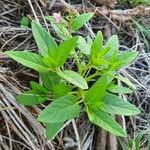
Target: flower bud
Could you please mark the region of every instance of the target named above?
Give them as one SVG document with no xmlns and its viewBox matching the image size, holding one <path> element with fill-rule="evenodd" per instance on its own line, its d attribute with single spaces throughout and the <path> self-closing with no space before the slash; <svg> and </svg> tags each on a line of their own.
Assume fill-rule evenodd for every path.
<svg viewBox="0 0 150 150">
<path fill-rule="evenodd" d="M 59 23 L 61 19 L 61 14 L 59 13 L 53 13 L 53 15 L 55 23 Z"/>
</svg>

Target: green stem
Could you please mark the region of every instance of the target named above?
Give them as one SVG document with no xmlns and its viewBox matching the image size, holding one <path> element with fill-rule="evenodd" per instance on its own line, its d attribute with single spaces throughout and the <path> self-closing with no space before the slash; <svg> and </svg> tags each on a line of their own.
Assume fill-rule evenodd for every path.
<svg viewBox="0 0 150 150">
<path fill-rule="evenodd" d="M 73 50 L 74 54 L 73 52 L 73 57 L 74 57 L 77 64 L 78 69 L 78 73 L 81 74 L 82 72 L 80 65 L 80 62 L 76 53 L 75 49 Z M 69 24 L 67 25 L 69 25 L 68 29 L 70 37 L 72 37 L 71 30 L 71 25 L 72 19 L 73 18 L 69 19 Z"/>
<path fill-rule="evenodd" d="M 73 55 L 77 64 L 78 72 L 80 75 L 82 72 L 82 68 L 81 70 L 80 62 L 77 55 L 75 49 Z"/>
<path fill-rule="evenodd" d="M 91 68 L 91 65 L 89 63 L 83 70 L 82 76 L 84 77 L 87 71 L 87 70 Z"/>
<path fill-rule="evenodd" d="M 100 75 L 100 72 L 97 72 L 87 77 L 86 80 L 89 80 L 95 77 Z"/>
<path fill-rule="evenodd" d="M 83 99 L 79 101 L 76 103 L 79 104 L 83 102 Z"/>
</svg>

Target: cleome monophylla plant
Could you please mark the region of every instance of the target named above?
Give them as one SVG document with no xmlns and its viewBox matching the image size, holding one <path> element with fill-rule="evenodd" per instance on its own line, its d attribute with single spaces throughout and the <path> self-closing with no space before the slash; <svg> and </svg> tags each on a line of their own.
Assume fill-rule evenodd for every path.
<svg viewBox="0 0 150 150">
<path fill-rule="evenodd" d="M 41 81 L 41 84 L 31 81 L 31 89 L 17 96 L 16 98 L 18 102 L 24 105 L 36 105 L 49 101 L 50 104 L 38 115 L 37 120 L 43 123 L 46 129 L 46 135 L 48 139 L 53 139 L 66 121 L 71 120 L 79 116 L 81 111 L 85 111 L 91 123 L 103 128 L 116 136 L 126 137 L 126 133 L 118 123 L 113 119 L 113 115 L 123 115 L 128 116 L 140 113 L 139 109 L 125 100 L 121 99 L 119 95 L 122 94 L 131 93 L 135 86 L 129 79 L 116 75 L 119 69 L 120 69 L 131 63 L 137 56 L 138 52 L 133 50 L 131 51 L 119 51 L 118 37 L 114 35 L 103 45 L 103 34 L 99 31 L 95 38 L 78 36 L 73 36 L 78 33 L 76 31 L 82 27 L 93 15 L 93 13 L 87 13 L 79 15 L 70 15 L 64 18 L 57 13 L 52 16 L 47 16 L 45 17 L 50 23 L 60 40 L 59 42 L 56 42 L 52 36 L 38 23 L 36 21 L 32 21 L 32 30 L 34 38 L 38 48 L 38 54 L 26 51 L 6 51 L 7 55 L 21 64 L 25 66 L 33 69 L 39 72 L 39 77 Z M 118 81 L 124 82 L 124 86 L 118 85 Z"/>
</svg>

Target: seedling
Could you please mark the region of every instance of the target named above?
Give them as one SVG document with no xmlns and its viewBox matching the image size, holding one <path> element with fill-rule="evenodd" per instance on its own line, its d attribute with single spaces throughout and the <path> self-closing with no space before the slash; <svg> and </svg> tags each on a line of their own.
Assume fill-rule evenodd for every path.
<svg viewBox="0 0 150 150">
<path fill-rule="evenodd" d="M 23 16 L 20 21 L 20 27 L 23 28 L 29 28 L 29 26 L 30 22 L 28 17 Z"/>
<path fill-rule="evenodd" d="M 38 48 L 38 54 L 26 51 L 7 51 L 6 54 L 13 59 L 25 66 L 33 69 L 39 72 L 39 76 L 43 84 L 41 84 L 31 81 L 31 90 L 25 92 L 17 96 L 17 101 L 22 104 L 27 105 L 35 105 L 43 103 L 50 100 L 50 104 L 38 115 L 37 120 L 45 125 L 46 129 L 46 134 L 48 139 L 53 139 L 65 122 L 79 116 L 82 108 L 86 112 L 89 120 L 94 124 L 104 129 L 117 136 L 125 137 L 126 133 L 122 128 L 112 117 L 112 115 L 126 115 L 126 116 L 139 114 L 140 112 L 138 108 L 117 96 L 118 94 L 131 93 L 135 86 L 130 80 L 121 76 L 117 76 L 116 73 L 119 69 L 129 64 L 137 57 L 138 53 L 137 51 L 130 51 L 120 52 L 119 50 L 118 37 L 114 34 L 104 45 L 102 32 L 99 31 L 94 39 L 90 38 L 89 36 L 85 38 L 81 36 L 73 36 L 73 34 L 85 24 L 94 15 L 91 13 L 87 13 L 77 16 L 69 16 L 65 18 L 55 14 L 55 17 L 52 16 L 44 17 L 49 20 L 53 28 L 60 38 L 60 43 L 58 44 L 50 34 L 39 24 L 35 21 L 32 21 L 32 30 L 34 38 Z M 65 67 L 65 62 L 73 62 L 77 62 L 73 66 Z M 124 82 L 127 86 L 122 86 L 117 84 L 117 80 Z"/>
</svg>

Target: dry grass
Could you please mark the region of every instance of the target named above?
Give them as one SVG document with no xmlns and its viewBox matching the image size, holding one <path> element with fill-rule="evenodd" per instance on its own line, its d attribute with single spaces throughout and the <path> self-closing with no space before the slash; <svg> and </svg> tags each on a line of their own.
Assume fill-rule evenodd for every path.
<svg viewBox="0 0 150 150">
<path fill-rule="evenodd" d="M 44 15 L 50 15 L 54 12 L 59 11 L 59 7 L 63 7 L 63 13 L 65 14 L 64 4 L 51 0 L 51 4 L 47 4 L 42 0 L 37 1 L 35 0 L 29 1 L 17 0 L 0 0 L 0 122 L 0 148 L 6 150 L 19 150 L 23 149 L 36 150 L 43 150 L 76 149 L 77 147 L 83 150 L 93 149 L 92 144 L 94 141 L 94 127 L 90 125 L 90 123 L 86 121 L 84 113 L 81 117 L 72 122 L 68 122 L 62 129 L 59 135 L 51 142 L 45 139 L 43 126 L 36 121 L 36 117 L 43 106 L 25 107 L 17 103 L 15 99 L 15 95 L 28 88 L 28 84 L 30 79 L 37 81 L 38 77 L 36 73 L 17 64 L 4 55 L 4 51 L 9 49 L 14 50 L 21 50 L 38 51 L 32 37 L 31 30 L 20 28 L 19 23 L 21 17 L 26 15 L 30 18 L 38 20 L 51 32 L 54 33 L 46 21 L 42 19 Z M 113 34 L 118 34 L 120 39 L 120 49 L 125 50 L 136 49 L 141 52 L 139 56 L 132 65 L 122 69 L 119 73 L 130 79 L 130 80 L 134 82 L 137 88 L 132 95 L 123 96 L 138 107 L 139 107 L 142 113 L 138 116 L 134 117 L 126 118 L 124 125 L 129 134 L 133 137 L 137 132 L 147 130 L 149 126 L 150 115 L 150 102 L 149 104 L 150 96 L 150 54 L 148 49 L 150 45 L 148 41 L 146 46 L 141 34 L 132 22 L 122 22 L 122 20 L 118 21 L 111 19 L 109 15 L 102 14 L 95 17 L 91 22 L 87 24 L 85 30 L 80 31 L 78 34 L 94 36 L 95 31 L 102 30 L 106 39 Z M 87 6 L 94 10 L 98 11 L 97 7 L 89 2 L 83 0 L 78 3 L 83 12 Z M 143 16 L 138 19 L 146 20 L 146 24 L 150 22 L 150 14 L 145 17 Z M 145 138 L 142 146 L 144 149 L 146 140 Z"/>
</svg>

